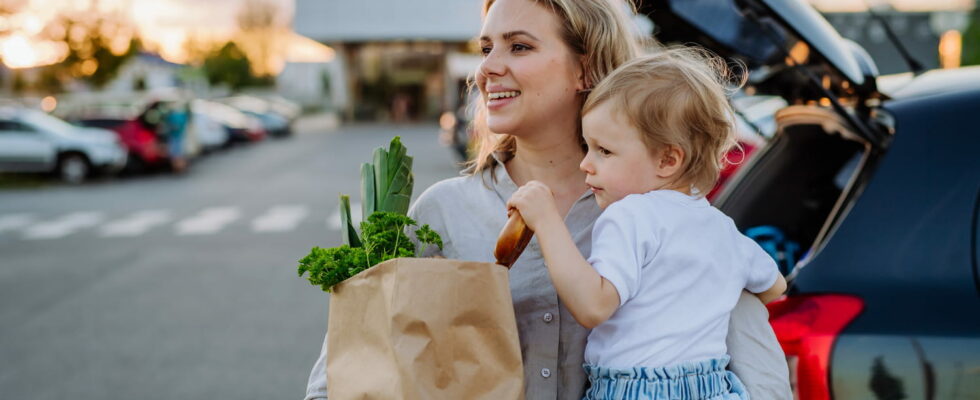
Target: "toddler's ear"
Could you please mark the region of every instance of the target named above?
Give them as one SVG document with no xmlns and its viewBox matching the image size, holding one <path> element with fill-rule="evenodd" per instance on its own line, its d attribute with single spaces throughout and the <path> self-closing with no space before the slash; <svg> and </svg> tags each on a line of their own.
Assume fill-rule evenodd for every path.
<svg viewBox="0 0 980 400">
<path fill-rule="evenodd" d="M 679 173 L 683 165 L 685 156 L 684 151 L 680 147 L 671 145 L 666 147 L 661 154 L 659 169 L 661 178 L 670 178 Z"/>
</svg>

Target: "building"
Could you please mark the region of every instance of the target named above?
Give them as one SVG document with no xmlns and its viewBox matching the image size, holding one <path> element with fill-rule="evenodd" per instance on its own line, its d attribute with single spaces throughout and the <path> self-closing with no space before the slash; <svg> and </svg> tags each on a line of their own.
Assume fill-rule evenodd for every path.
<svg viewBox="0 0 980 400">
<path fill-rule="evenodd" d="M 337 68 L 326 69 L 334 105 L 347 120 L 387 120 L 396 121 L 435 120 L 442 111 L 454 108 L 465 85 L 465 80 L 478 66 L 480 58 L 470 41 L 479 33 L 482 2 L 477 0 L 397 0 L 341 1 L 297 0 L 293 27 L 295 32 L 329 46 L 335 51 Z"/>
</svg>

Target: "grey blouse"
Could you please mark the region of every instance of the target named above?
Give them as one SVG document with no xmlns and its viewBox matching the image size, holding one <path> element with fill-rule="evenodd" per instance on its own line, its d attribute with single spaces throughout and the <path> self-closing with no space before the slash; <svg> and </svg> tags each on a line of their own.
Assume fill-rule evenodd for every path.
<svg viewBox="0 0 980 400">
<path fill-rule="evenodd" d="M 532 241 L 510 271 L 510 282 L 525 368 L 526 399 L 530 400 L 547 399 L 580 400 L 588 382 L 582 366 L 588 330 L 578 324 L 560 301 L 552 284 L 536 239 Z M 441 235 L 444 242 L 442 256 L 452 259 L 494 262 L 493 251 L 497 237 L 506 220 L 506 202 L 517 188 L 501 164 L 495 168 L 496 183 L 487 171 L 480 175 L 458 177 L 438 182 L 420 195 L 409 214 L 420 224 L 428 224 Z M 745 384 L 754 399 L 788 399 L 792 397 L 789 386 L 787 365 L 782 351 L 767 321 L 767 310 L 754 295 L 744 293 L 733 311 L 728 338 L 728 349 L 732 359 L 731 368 Z M 579 249 L 587 259 L 590 253 L 592 225 L 601 211 L 590 191 L 576 201 L 564 220 Z M 308 383 L 306 400 L 326 398 L 326 361 L 327 347 L 325 338 L 320 356 L 313 368 Z"/>
</svg>

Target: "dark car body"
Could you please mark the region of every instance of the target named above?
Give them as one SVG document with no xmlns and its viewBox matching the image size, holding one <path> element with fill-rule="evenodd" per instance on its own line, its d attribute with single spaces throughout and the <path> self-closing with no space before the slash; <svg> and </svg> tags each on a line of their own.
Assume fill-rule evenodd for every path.
<svg viewBox="0 0 980 400">
<path fill-rule="evenodd" d="M 980 137 L 977 126 L 980 115 L 980 70 L 936 71 L 912 78 L 887 94 L 878 89 L 876 68 L 860 49 L 840 38 L 808 4 L 796 0 L 676 1 L 641 1 L 640 10 L 650 15 L 661 41 L 700 44 L 723 56 L 739 60 L 755 71 L 748 84 L 756 91 L 783 96 L 792 105 L 776 113 L 778 131 L 724 186 L 714 204 L 745 231 L 761 227 L 780 232 L 780 239 L 766 242 L 778 262 L 782 258 L 790 285 L 787 295 L 769 305 L 771 324 L 787 356 L 795 398 L 804 400 L 847 399 L 953 399 L 980 398 L 980 272 L 978 268 L 978 214 L 980 206 Z M 790 56 L 798 47 L 806 50 L 803 57 Z"/>
</svg>

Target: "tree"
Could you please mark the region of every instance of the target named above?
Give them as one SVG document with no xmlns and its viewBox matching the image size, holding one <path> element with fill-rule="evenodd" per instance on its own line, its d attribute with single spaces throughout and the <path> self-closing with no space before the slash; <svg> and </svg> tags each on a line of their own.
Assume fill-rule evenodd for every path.
<svg viewBox="0 0 980 400">
<path fill-rule="evenodd" d="M 970 23 L 963 35 L 962 44 L 962 65 L 980 65 L 980 7 L 977 7 L 971 14 Z"/>
<path fill-rule="evenodd" d="M 137 53 L 142 46 L 131 21 L 118 14 L 102 12 L 94 8 L 85 13 L 61 14 L 53 19 L 46 27 L 44 33 L 45 38 L 52 41 L 64 43 L 68 53 L 64 60 L 52 66 L 55 76 L 63 82 L 73 78 L 83 80 L 98 88 L 102 87 L 114 78 L 122 65 Z"/>
<path fill-rule="evenodd" d="M 251 67 L 251 63 L 242 50 L 233 42 L 229 41 L 216 51 L 212 52 L 204 61 L 204 66 L 209 82 L 213 85 L 224 84 L 228 85 L 231 89 L 239 89 L 243 87 L 260 83 L 252 74 Z"/>
<path fill-rule="evenodd" d="M 252 63 L 252 71 L 258 76 L 266 76 L 274 74 L 274 59 L 280 34 L 286 25 L 279 6 L 271 0 L 246 0 L 237 15 L 237 21 L 240 39 L 239 44 Z"/>
</svg>

